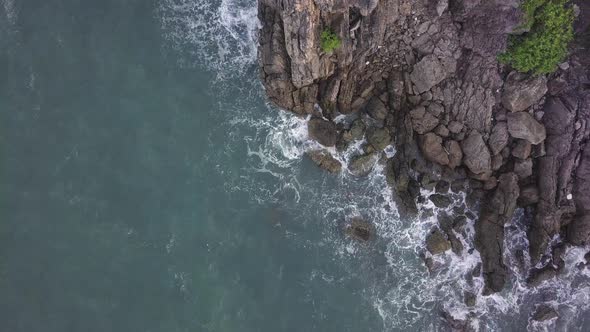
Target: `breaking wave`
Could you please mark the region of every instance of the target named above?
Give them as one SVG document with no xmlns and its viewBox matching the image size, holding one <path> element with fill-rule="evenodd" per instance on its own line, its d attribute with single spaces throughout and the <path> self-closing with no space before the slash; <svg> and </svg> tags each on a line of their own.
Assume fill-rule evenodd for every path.
<svg viewBox="0 0 590 332">
<path fill-rule="evenodd" d="M 248 193 L 253 202 L 261 204 L 277 204 L 300 212 L 301 223 L 318 229 L 317 238 L 300 239 L 292 230 L 287 236 L 301 246 L 315 246 L 324 250 L 329 248 L 350 274 L 358 276 L 361 268 L 366 297 L 383 320 L 383 330 L 441 330 L 441 311 L 449 312 L 456 320 L 468 319 L 475 330 L 563 330 L 577 321 L 584 312 L 590 309 L 590 271 L 586 268 L 578 268 L 589 248 L 568 249 L 565 255 L 566 266 L 564 276 L 548 281 L 533 289 L 525 287 L 528 265 L 525 212 L 520 210 L 510 224 L 506 226 L 505 262 L 516 277 L 503 293 L 482 297 L 483 279 L 476 273 L 481 261 L 479 254 L 474 248 L 474 219 L 467 219 L 464 229 L 455 233 L 465 249 L 460 253 L 449 252 L 432 258 L 424 249 L 426 234 L 438 223 L 436 216 L 441 211 L 430 202 L 423 203 L 417 220 L 402 220 L 397 210 L 394 194 L 387 184 L 383 162 L 377 162 L 366 178 L 356 178 L 348 169 L 350 159 L 361 151 L 362 142 L 357 142 L 343 152 L 327 149 L 344 166 L 340 176 L 329 175 L 317 170 L 304 156 L 306 152 L 321 147 L 307 137 L 307 120 L 276 109 L 264 102 L 264 92 L 257 78 L 256 55 L 258 22 L 256 0 L 163 0 L 158 14 L 168 45 L 181 55 L 181 65 L 201 67 L 216 74 L 214 92 L 220 96 L 238 94 L 242 97 L 239 105 L 219 100 L 221 130 L 229 136 L 222 154 L 225 158 L 233 153 L 247 151 L 247 164 L 242 169 L 233 170 L 218 166 L 226 178 L 226 191 Z M 343 236 L 341 230 L 344 223 L 353 216 L 360 216 L 374 222 L 379 236 L 372 250 Z M 539 301 L 552 304 L 560 313 L 560 319 L 535 324 L 528 318 Z M 466 208 L 464 195 L 456 193 L 449 211 L 454 207 Z M 465 293 L 473 293 L 477 299 L 471 308 L 464 301 Z M 419 255 L 432 260 L 433 270 L 429 273 Z M 321 276 L 328 281 L 333 278 L 315 270 L 310 278 Z M 387 153 L 389 158 L 395 151 L 390 148 Z M 316 219 L 322 222 L 310 226 Z"/>
</svg>

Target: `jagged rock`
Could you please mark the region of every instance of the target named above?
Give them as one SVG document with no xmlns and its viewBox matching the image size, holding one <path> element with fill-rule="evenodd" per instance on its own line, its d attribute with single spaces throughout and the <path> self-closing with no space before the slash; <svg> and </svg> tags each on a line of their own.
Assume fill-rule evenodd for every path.
<svg viewBox="0 0 590 332">
<path fill-rule="evenodd" d="M 369 133 L 368 138 L 368 142 L 373 146 L 376 151 L 380 151 L 382 150 L 390 144 L 391 140 L 390 134 L 388 129 L 386 128 L 376 128 Z"/>
<path fill-rule="evenodd" d="M 338 137 L 337 132 L 336 126 L 333 122 L 319 118 L 311 118 L 308 123 L 308 133 L 309 137 L 321 144 L 325 146 L 330 147 L 335 145 Z"/>
<path fill-rule="evenodd" d="M 448 161 L 449 159 L 448 166 L 452 169 L 453 169 L 461 165 L 461 164 L 463 157 L 463 153 L 459 144 L 459 143 L 453 140 L 450 140 L 445 142 L 445 148 L 448 153 Z"/>
<path fill-rule="evenodd" d="M 486 145 L 481 134 L 474 130 L 466 139 L 461 142 L 461 147 L 464 155 L 463 160 L 464 164 L 469 168 L 469 170 L 475 174 L 491 173 L 491 156 L 487 146 Z"/>
<path fill-rule="evenodd" d="M 366 242 L 374 238 L 375 234 L 375 229 L 372 223 L 366 221 L 360 217 L 354 217 L 351 221 L 345 228 L 345 233 L 350 236 L 354 239 L 359 241 Z"/>
<path fill-rule="evenodd" d="M 489 146 L 492 154 L 496 155 L 504 149 L 508 143 L 509 139 L 508 127 L 505 122 L 499 122 L 493 127 L 492 132 L 488 141 Z"/>
<path fill-rule="evenodd" d="M 536 120 L 529 113 L 523 112 L 518 112 L 516 113 L 511 113 L 507 115 L 508 130 L 511 136 L 517 138 L 524 139 L 528 141 L 533 144 L 538 144 L 545 140 L 546 136 L 546 131 L 545 127 Z"/>
<path fill-rule="evenodd" d="M 519 205 L 524 207 L 529 205 L 536 204 L 539 200 L 539 195 L 538 188 L 534 185 L 527 185 L 529 186 L 522 187 L 520 193 L 518 201 Z"/>
<path fill-rule="evenodd" d="M 504 87 L 504 91 L 502 97 L 502 105 L 512 112 L 519 112 L 525 110 L 539 101 L 544 96 L 548 89 L 545 76 L 534 76 L 527 78 L 524 75 L 514 72 L 509 75 Z"/>
<path fill-rule="evenodd" d="M 372 97 L 369 101 L 365 107 L 365 111 L 373 118 L 379 120 L 383 120 L 387 117 L 388 111 L 384 103 L 377 97 Z"/>
<path fill-rule="evenodd" d="M 350 135 L 353 140 L 359 140 L 363 138 L 366 128 L 366 126 L 362 120 L 358 119 L 354 121 L 353 121 L 349 130 Z"/>
<path fill-rule="evenodd" d="M 419 137 L 420 144 L 420 148 L 426 159 L 435 163 L 442 165 L 449 165 L 449 158 L 447 154 L 442 145 L 442 138 L 437 135 L 433 133 L 428 133 Z"/>
<path fill-rule="evenodd" d="M 520 190 L 518 184 L 518 178 L 513 172 L 500 175 L 498 185 L 494 193 L 482 202 L 479 220 L 475 223 L 475 245 L 481 256 L 485 287 L 483 293 L 485 295 L 501 291 L 506 283 L 507 272 L 502 259 L 503 255 L 504 229 L 504 224 L 511 220 L 515 209 Z"/>
<path fill-rule="evenodd" d="M 497 185 L 498 181 L 496 177 L 492 176 L 489 179 L 484 182 L 483 189 L 485 190 L 489 190 L 494 189 Z"/>
<path fill-rule="evenodd" d="M 340 162 L 333 157 L 330 153 L 324 150 L 316 150 L 314 151 L 307 152 L 307 154 L 312 161 L 321 168 L 333 173 L 337 173 L 341 171 L 342 166 Z"/>
<path fill-rule="evenodd" d="M 368 175 L 376 163 L 378 158 L 378 156 L 374 153 L 369 153 L 367 154 L 358 156 L 353 158 L 349 165 L 349 169 L 352 174 L 356 176 L 364 176 Z"/>
<path fill-rule="evenodd" d="M 442 137 L 448 137 L 449 135 L 449 131 L 447 127 L 441 124 L 437 126 L 434 131 L 436 134 Z"/>
<path fill-rule="evenodd" d="M 533 171 L 533 164 L 532 159 L 528 158 L 530 159 L 520 160 L 520 159 L 515 161 L 514 166 L 514 172 L 519 178 L 520 179 L 524 179 L 532 175 Z"/>
<path fill-rule="evenodd" d="M 468 307 L 472 307 L 475 306 L 477 298 L 475 294 L 473 292 L 465 291 L 464 294 L 464 302 Z"/>
<path fill-rule="evenodd" d="M 545 281 L 552 279 L 557 275 L 557 271 L 551 266 L 549 266 L 539 269 L 533 269 L 527 279 L 527 282 L 530 287 L 536 287 L 540 285 Z"/>
<path fill-rule="evenodd" d="M 446 181 L 442 180 L 441 180 L 437 182 L 435 188 L 436 193 L 443 194 L 448 192 L 450 188 L 450 183 Z"/>
<path fill-rule="evenodd" d="M 428 113 L 422 105 L 409 112 L 412 120 L 413 129 L 419 134 L 424 134 L 433 130 L 439 124 L 439 119 L 437 118 L 429 112 Z"/>
<path fill-rule="evenodd" d="M 449 131 L 454 134 L 456 134 L 460 133 L 463 128 L 463 124 L 457 121 L 451 121 L 448 126 Z"/>
<path fill-rule="evenodd" d="M 410 77 L 415 86 L 417 93 L 422 93 L 429 90 L 434 86 L 441 82 L 456 70 L 456 60 L 450 57 L 444 57 L 440 59 L 436 56 L 431 54 L 426 56 L 419 62 L 415 65 Z"/>
<path fill-rule="evenodd" d="M 559 317 L 557 311 L 550 306 L 545 304 L 538 306 L 532 317 L 533 320 L 538 321 L 545 321 L 553 319 Z"/>
<path fill-rule="evenodd" d="M 438 103 L 432 103 L 427 107 L 427 111 L 433 115 L 438 118 L 440 115 L 444 113 L 444 107 Z"/>
<path fill-rule="evenodd" d="M 583 215 L 575 218 L 572 223 L 568 226 L 567 239 L 569 242 L 575 245 L 585 245 L 590 244 L 590 215 Z"/>
<path fill-rule="evenodd" d="M 429 233 L 426 238 L 426 248 L 432 255 L 436 255 L 444 252 L 451 249 L 451 243 L 447 239 L 442 231 L 438 228 L 434 228 Z"/>
<path fill-rule="evenodd" d="M 497 155 L 492 156 L 492 170 L 495 171 L 499 170 L 503 164 L 504 160 L 501 154 L 497 154 Z"/>
<path fill-rule="evenodd" d="M 438 194 L 433 194 L 429 196 L 429 200 L 432 201 L 435 206 L 439 208 L 445 208 L 449 206 L 452 202 L 451 198 L 446 195 Z"/>
<path fill-rule="evenodd" d="M 531 143 L 526 140 L 519 139 L 516 144 L 512 151 L 512 155 L 517 158 L 521 159 L 525 159 L 529 157 L 531 153 L 532 149 L 532 147 Z"/>
</svg>

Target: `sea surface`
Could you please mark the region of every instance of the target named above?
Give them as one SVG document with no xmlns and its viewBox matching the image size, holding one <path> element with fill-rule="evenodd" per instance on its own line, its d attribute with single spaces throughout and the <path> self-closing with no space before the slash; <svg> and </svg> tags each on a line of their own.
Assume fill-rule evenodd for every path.
<svg viewBox="0 0 590 332">
<path fill-rule="evenodd" d="M 258 78 L 256 55 L 256 0 L 0 0 L 0 332 L 31 332 L 322 331 L 446 331 L 441 312 L 446 310 L 461 320 L 469 315 L 462 296 L 466 290 L 478 293 L 483 285 L 480 277 L 466 283 L 465 276 L 478 266 L 479 254 L 471 249 L 474 223 L 470 221 L 462 238 L 466 249 L 462 255 L 448 253 L 435 259 L 438 269 L 430 275 L 419 256 L 426 234 L 436 222 L 427 211 L 435 210 L 432 205 L 422 206 L 423 214 L 416 220 L 401 220 L 379 163 L 367 178 L 356 178 L 347 173 L 346 162 L 360 150 L 361 141 L 336 157 L 346 163 L 342 176 L 329 175 L 315 167 L 303 154 L 319 146 L 307 139 L 306 121 L 268 105 Z M 585 250 L 569 250 L 566 281 L 545 284 L 546 291 L 522 288 L 523 276 L 514 279 L 504 294 L 479 298 L 471 316 L 474 327 L 484 331 L 562 330 L 584 331 L 590 299 L 589 273 L 575 268 Z M 342 230 L 347 221 L 358 215 L 375 223 L 378 235 L 370 244 L 359 244 L 346 237 Z M 561 320 L 539 325 L 527 320 L 540 297 L 560 308 Z M 506 245 L 517 250 L 527 247 L 523 217 L 512 223 Z M 456 204 L 462 204 L 463 196 L 456 194 Z M 508 249 L 507 262 L 515 259 Z"/>
</svg>

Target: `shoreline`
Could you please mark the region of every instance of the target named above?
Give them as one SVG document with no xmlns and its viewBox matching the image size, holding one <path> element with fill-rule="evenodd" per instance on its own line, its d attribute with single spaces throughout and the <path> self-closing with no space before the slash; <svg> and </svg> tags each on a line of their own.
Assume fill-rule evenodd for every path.
<svg viewBox="0 0 590 332">
<path fill-rule="evenodd" d="M 485 287 L 479 290 L 481 297 L 503 291 L 511 273 L 504 263 L 505 225 L 509 223 L 518 207 L 524 208 L 526 217 L 532 220 L 527 232 L 530 245 L 527 253 L 521 253 L 523 261 L 530 257 L 530 271 L 526 271 L 530 287 L 559 276 L 565 265 L 563 255 L 567 246 L 584 246 L 590 243 L 590 147 L 587 143 L 590 134 L 590 100 L 588 43 L 585 36 L 589 28 L 590 5 L 577 1 L 576 39 L 567 60 L 552 75 L 523 75 L 498 62 L 497 57 L 508 45 L 509 35 L 521 33 L 522 14 L 517 2 L 506 0 L 485 4 L 458 1 L 451 4 L 446 0 L 425 4 L 401 0 L 355 0 L 345 4 L 328 1 L 299 0 L 281 6 L 277 0 L 259 0 L 260 37 L 259 60 L 262 81 L 270 101 L 281 108 L 310 119 L 308 123 L 309 136 L 322 145 L 342 151 L 359 140 L 367 139 L 363 151 L 347 165 L 353 175 L 363 177 L 378 162 L 386 163 L 385 174 L 394 194 L 402 218 L 416 218 L 420 203 L 429 201 L 439 208 L 451 206 L 450 192 L 465 192 L 474 207 L 481 206 L 475 225 L 474 249 L 481 254 L 481 270 L 472 272 L 485 280 Z M 439 223 L 425 239 L 425 257 L 438 255 L 449 250 L 464 251 L 457 236 L 467 208 L 453 211 L 454 215 L 437 214 Z M 342 164 L 325 150 L 309 152 L 310 159 L 320 167 L 334 173 L 341 172 Z M 371 222 L 355 220 L 345 232 L 360 241 L 371 240 Z M 330 52 L 322 50 L 321 33 L 329 30 L 341 37 L 341 45 Z M 541 302 L 538 311 L 531 316 L 536 320 L 554 319 L 555 308 Z M 383 151 L 392 144 L 396 151 L 393 158 Z M 447 316 L 450 326 L 466 324 Z M 466 294 L 465 302 L 473 303 L 475 294 Z M 427 197 L 420 195 L 423 189 L 435 191 Z"/>
</svg>

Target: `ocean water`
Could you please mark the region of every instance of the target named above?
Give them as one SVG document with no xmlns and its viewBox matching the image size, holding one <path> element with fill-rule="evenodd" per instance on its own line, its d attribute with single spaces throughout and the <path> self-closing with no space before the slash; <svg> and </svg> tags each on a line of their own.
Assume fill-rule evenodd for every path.
<svg viewBox="0 0 590 332">
<path fill-rule="evenodd" d="M 479 262 L 478 252 L 437 256 L 438 270 L 430 276 L 419 257 L 425 236 L 436 221 L 426 212 L 434 206 L 423 205 L 423 215 L 416 220 L 401 220 L 379 163 L 367 178 L 354 178 L 345 170 L 339 177 L 322 172 L 304 157 L 304 151 L 318 147 L 306 137 L 306 121 L 267 105 L 256 67 L 256 0 L 0 0 L 0 142 L 1 146 L 0 225 L 0 330 L 13 332 L 142 331 L 445 331 L 440 311 L 447 310 L 457 318 L 466 318 L 468 310 L 461 299 L 465 290 L 479 294 L 483 281 L 477 277 L 469 284 L 464 278 Z M 471 316 L 474 327 L 484 331 L 560 330 L 583 331 L 590 298 L 588 271 L 575 268 L 586 250 L 569 250 L 566 281 L 547 283 L 535 291 L 522 287 L 524 276 L 517 277 L 503 294 L 479 298 Z M 354 243 L 342 233 L 343 224 L 358 215 L 374 222 L 379 236 L 370 244 Z M 540 297 L 560 308 L 561 319 L 545 324 L 532 323 L 527 318 Z M 527 246 L 523 218 L 515 220 L 505 244 L 516 251 Z M 345 164 L 360 149 L 361 141 L 344 153 L 331 152 Z M 473 222 L 469 222 L 462 240 L 467 250 L 472 247 Z M 506 259 L 512 268 L 515 260 L 510 251 Z M 456 204 L 462 204 L 463 196 L 456 194 Z"/>
</svg>

